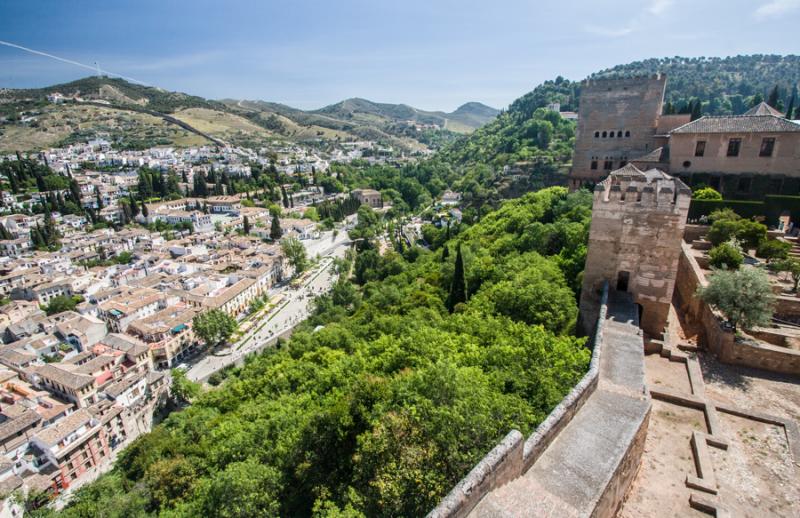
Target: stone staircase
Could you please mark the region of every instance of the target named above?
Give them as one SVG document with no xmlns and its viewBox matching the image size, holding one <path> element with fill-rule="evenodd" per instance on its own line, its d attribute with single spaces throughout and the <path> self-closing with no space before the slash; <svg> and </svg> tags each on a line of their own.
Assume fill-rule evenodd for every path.
<svg viewBox="0 0 800 518">
<path fill-rule="evenodd" d="M 789 256 L 793 258 L 800 259 L 800 240 L 796 237 L 784 236 L 784 239 L 792 244 L 792 248 L 789 253 Z"/>
<path fill-rule="evenodd" d="M 638 324 L 638 311 L 628 294 L 613 293 L 609 303 L 602 344 L 598 387 L 552 443 L 523 475 L 486 495 L 468 516 L 485 518 L 613 516 L 637 468 L 643 443 L 650 403 L 645 387 L 643 356 L 644 347 Z"/>
</svg>

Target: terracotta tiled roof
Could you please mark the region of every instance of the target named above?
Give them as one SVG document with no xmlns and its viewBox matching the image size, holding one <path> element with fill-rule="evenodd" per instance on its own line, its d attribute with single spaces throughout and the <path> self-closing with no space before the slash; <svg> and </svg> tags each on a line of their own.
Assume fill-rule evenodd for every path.
<svg viewBox="0 0 800 518">
<path fill-rule="evenodd" d="M 783 117 L 783 114 L 766 103 L 762 102 L 743 114 L 747 116 L 762 115 L 770 115 L 779 117 Z"/>
<path fill-rule="evenodd" d="M 672 130 L 672 134 L 711 133 L 743 133 L 800 132 L 800 125 L 781 117 L 770 115 L 742 115 L 738 116 L 706 116 Z"/>
</svg>

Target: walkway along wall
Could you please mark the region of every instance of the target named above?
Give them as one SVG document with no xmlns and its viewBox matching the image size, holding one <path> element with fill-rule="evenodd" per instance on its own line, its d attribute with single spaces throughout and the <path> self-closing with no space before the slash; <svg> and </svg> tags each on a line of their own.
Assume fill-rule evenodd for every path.
<svg viewBox="0 0 800 518">
<path fill-rule="evenodd" d="M 679 261 L 676 285 L 676 295 L 678 304 L 690 324 L 700 325 L 700 345 L 712 352 L 721 362 L 758 368 L 774 372 L 800 375 L 800 351 L 790 349 L 763 342 L 756 343 L 736 341 L 732 328 L 725 323 L 723 318 L 695 295 L 698 286 L 707 284 L 705 276 L 691 251 L 691 246 L 684 241 Z"/>
<path fill-rule="evenodd" d="M 517 487 L 538 476 L 537 469 L 540 460 L 545 472 L 552 473 L 551 487 L 560 486 L 570 489 L 562 483 L 563 471 L 551 471 L 549 465 L 555 456 L 559 468 L 570 467 L 571 461 L 579 464 L 587 462 L 585 458 L 560 459 L 554 451 L 563 446 L 577 456 L 583 454 L 590 456 L 590 463 L 597 457 L 595 478 L 573 482 L 583 486 L 581 493 L 586 496 L 584 501 L 565 504 L 564 512 L 600 516 L 613 516 L 638 468 L 649 416 L 650 400 L 644 388 L 642 339 L 638 327 L 637 310 L 625 293 L 630 319 L 624 331 L 629 339 L 626 347 L 618 349 L 615 343 L 621 331 L 608 328 L 615 325 L 614 318 L 608 314 L 608 285 L 603 288 L 599 316 L 592 340 L 593 352 L 588 372 L 526 441 L 518 430 L 513 430 L 465 476 L 427 517 L 432 518 L 475 516 L 510 516 L 525 514 L 539 515 L 534 506 L 558 498 L 545 488 L 527 505 L 514 497 L 513 512 L 502 508 L 509 492 L 515 497 L 530 492 L 526 487 Z M 605 437 L 615 450 L 608 455 L 593 450 L 592 444 L 576 444 L 584 440 L 580 433 L 601 437 L 604 429 L 590 425 L 597 416 L 581 415 L 599 411 L 612 422 L 613 431 Z M 635 380 L 629 394 L 624 385 L 627 374 L 614 366 L 634 365 L 631 374 Z M 628 399 L 630 404 L 617 404 L 616 396 Z M 619 410 L 628 414 L 618 421 L 614 413 Z M 617 355 L 626 357 L 621 363 L 614 360 Z M 627 420 L 630 426 L 616 424 Z M 557 439 L 565 444 L 553 444 Z M 574 419 L 580 413 L 582 418 Z"/>
</svg>

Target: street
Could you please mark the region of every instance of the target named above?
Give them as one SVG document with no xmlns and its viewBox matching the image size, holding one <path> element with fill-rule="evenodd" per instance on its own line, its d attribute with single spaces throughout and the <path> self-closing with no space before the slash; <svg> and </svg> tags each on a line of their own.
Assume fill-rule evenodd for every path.
<svg viewBox="0 0 800 518">
<path fill-rule="evenodd" d="M 281 293 L 283 297 L 276 308 L 268 312 L 244 335 L 227 350 L 209 354 L 187 363 L 192 365 L 187 372 L 187 377 L 194 381 L 205 381 L 211 375 L 229 365 L 236 363 L 249 354 L 262 348 L 266 343 L 295 326 L 309 316 L 314 296 L 328 291 L 336 280 L 331 268 L 334 257 L 343 257 L 350 243 L 346 232 L 341 230 L 334 240 L 330 231 L 322 233 L 321 239 L 304 241 L 310 260 L 320 255 L 320 261 L 309 273 L 308 278 L 300 288 L 292 289 L 287 282 L 269 292 L 270 299 Z"/>
</svg>

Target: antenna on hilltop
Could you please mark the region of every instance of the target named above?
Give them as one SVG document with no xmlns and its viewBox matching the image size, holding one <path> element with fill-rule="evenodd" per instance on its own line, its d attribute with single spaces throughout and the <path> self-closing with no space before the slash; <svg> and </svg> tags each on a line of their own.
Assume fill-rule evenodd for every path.
<svg viewBox="0 0 800 518">
<path fill-rule="evenodd" d="M 97 75 L 99 78 L 103 77 L 102 74 L 101 70 L 99 66 L 99 63 L 95 61 L 94 63 L 96 67 L 97 71 Z"/>
</svg>

